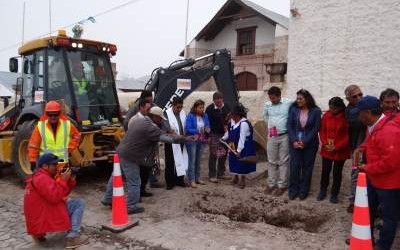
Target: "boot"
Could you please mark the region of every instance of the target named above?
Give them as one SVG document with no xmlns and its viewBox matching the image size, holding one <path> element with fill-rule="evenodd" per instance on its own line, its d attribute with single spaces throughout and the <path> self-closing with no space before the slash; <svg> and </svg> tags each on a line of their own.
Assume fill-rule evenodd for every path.
<svg viewBox="0 0 400 250">
<path fill-rule="evenodd" d="M 245 180 L 246 177 L 245 176 L 241 176 L 240 178 L 239 187 L 240 189 L 244 189 L 245 187 L 245 182 L 246 178 Z"/>
<path fill-rule="evenodd" d="M 234 178 L 232 180 L 232 184 L 234 185 L 238 183 L 238 175 L 234 175 Z"/>
</svg>

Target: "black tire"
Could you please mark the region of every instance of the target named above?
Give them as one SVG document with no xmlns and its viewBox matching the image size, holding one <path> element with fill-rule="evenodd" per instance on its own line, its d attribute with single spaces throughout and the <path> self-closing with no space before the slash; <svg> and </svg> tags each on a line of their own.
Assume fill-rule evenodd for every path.
<svg viewBox="0 0 400 250">
<path fill-rule="evenodd" d="M 29 161 L 28 154 L 28 146 L 29 140 L 37 122 L 36 120 L 30 120 L 24 122 L 18 126 L 18 132 L 14 139 L 13 148 L 13 163 L 14 161 L 13 167 L 15 171 L 22 181 L 25 182 L 26 177 L 32 174 L 33 169 L 31 169 L 31 165 Z"/>
</svg>

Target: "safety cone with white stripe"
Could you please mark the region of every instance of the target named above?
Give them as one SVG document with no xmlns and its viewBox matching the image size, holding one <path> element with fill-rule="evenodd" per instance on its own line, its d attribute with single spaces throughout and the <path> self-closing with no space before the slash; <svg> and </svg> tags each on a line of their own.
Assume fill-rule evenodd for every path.
<svg viewBox="0 0 400 250">
<path fill-rule="evenodd" d="M 369 210 L 368 203 L 367 184 L 366 177 L 365 173 L 359 173 L 357 183 L 356 194 L 354 206 L 353 219 L 351 235 L 350 244 L 350 250 L 373 250 L 371 235 L 371 231 Z"/>
<path fill-rule="evenodd" d="M 118 154 L 114 154 L 113 179 L 113 186 L 112 209 L 112 220 L 110 225 L 103 225 L 102 228 L 116 233 L 124 231 L 134 226 L 138 225 L 139 221 L 137 220 L 131 220 L 128 216 L 127 209 L 126 200 L 124 192 L 123 182 Z"/>
</svg>

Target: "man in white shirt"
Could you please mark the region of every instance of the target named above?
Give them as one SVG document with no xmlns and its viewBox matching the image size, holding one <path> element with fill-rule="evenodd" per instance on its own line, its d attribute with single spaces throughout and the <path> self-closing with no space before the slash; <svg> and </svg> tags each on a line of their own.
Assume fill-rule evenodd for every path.
<svg viewBox="0 0 400 250">
<path fill-rule="evenodd" d="M 281 97 L 281 89 L 273 85 L 268 91 L 268 95 L 270 100 L 265 103 L 264 112 L 264 118 L 268 126 L 268 140 L 267 145 L 268 167 L 268 176 L 266 194 L 273 194 L 277 196 L 281 196 L 286 191 L 287 187 L 289 160 L 289 144 L 287 131 L 286 127 L 289 109 L 292 103 L 289 99 Z"/>
</svg>

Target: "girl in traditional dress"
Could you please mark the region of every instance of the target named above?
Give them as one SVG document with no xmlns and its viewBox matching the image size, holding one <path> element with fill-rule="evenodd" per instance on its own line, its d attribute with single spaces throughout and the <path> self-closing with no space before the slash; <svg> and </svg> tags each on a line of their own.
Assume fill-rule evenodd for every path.
<svg viewBox="0 0 400 250">
<path fill-rule="evenodd" d="M 241 104 L 234 107 L 231 113 L 231 122 L 229 126 L 228 125 L 228 130 L 225 134 L 222 139 L 227 140 L 231 148 L 229 155 L 229 168 L 231 173 L 234 174 L 233 185 L 238 184 L 242 190 L 245 186 L 245 179 L 247 174 L 251 173 L 256 171 L 256 164 L 252 163 L 244 162 L 239 159 L 250 156 L 255 156 L 256 154 L 255 148 L 253 140 L 253 128 L 251 124 L 247 119 L 247 109 Z"/>
</svg>

